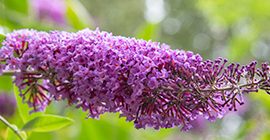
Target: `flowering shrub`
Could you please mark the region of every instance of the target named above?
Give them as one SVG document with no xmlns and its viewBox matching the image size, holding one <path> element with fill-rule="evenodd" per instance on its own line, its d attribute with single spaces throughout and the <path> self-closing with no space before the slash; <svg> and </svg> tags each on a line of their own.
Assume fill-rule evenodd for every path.
<svg viewBox="0 0 270 140">
<path fill-rule="evenodd" d="M 15 31 L 7 35 L 0 52 L 0 72 L 3 74 L 14 73 L 15 77 L 14 83 L 19 87 L 23 100 L 27 102 L 34 111 L 43 111 L 51 101 L 67 100 L 70 105 L 75 105 L 85 111 L 89 112 L 89 117 L 96 118 L 101 114 L 108 112 L 120 112 L 120 116 L 126 117 L 127 121 L 133 121 L 136 128 L 152 127 L 156 129 L 163 128 L 168 128 L 181 125 L 183 130 L 191 129 L 190 121 L 195 120 L 198 116 L 202 116 L 206 119 L 212 121 L 218 118 L 222 118 L 227 109 L 237 111 L 236 106 L 244 104 L 243 98 L 243 94 L 258 91 L 260 88 L 270 94 L 270 67 L 268 63 L 263 63 L 258 69 L 255 61 L 243 66 L 233 63 L 228 65 L 226 59 L 222 58 L 218 58 L 215 60 L 203 60 L 201 56 L 188 51 L 178 50 L 171 50 L 168 45 L 138 39 L 115 36 L 109 33 L 97 30 L 93 31 L 86 29 L 75 33 L 71 33 L 59 31 L 45 32 L 41 32 L 33 30 L 21 30 Z"/>
</svg>

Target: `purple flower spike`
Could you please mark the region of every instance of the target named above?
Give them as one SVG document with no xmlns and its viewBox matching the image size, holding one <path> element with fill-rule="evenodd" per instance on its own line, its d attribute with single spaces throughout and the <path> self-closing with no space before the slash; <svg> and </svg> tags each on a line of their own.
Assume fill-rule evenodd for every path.
<svg viewBox="0 0 270 140">
<path fill-rule="evenodd" d="M 256 67 L 258 63 L 254 62 L 247 65 L 242 66 L 238 64 L 227 64 L 227 60 L 219 57 L 215 60 L 203 60 L 201 56 L 188 51 L 178 50 L 171 50 L 168 45 L 133 38 L 129 38 L 118 36 L 114 36 L 110 33 L 85 29 L 76 33 L 71 33 L 58 31 L 46 32 L 40 32 L 32 30 L 22 30 L 16 31 L 7 35 L 2 48 L 0 49 L 1 71 L 11 70 L 15 72 L 15 83 L 20 88 L 22 98 L 36 111 L 43 110 L 52 101 L 63 100 L 67 100 L 70 105 L 75 105 L 85 111 L 89 112 L 89 117 L 96 118 L 101 114 L 108 112 L 120 112 L 121 116 L 126 117 L 127 121 L 133 121 L 136 128 L 142 128 L 151 127 L 156 129 L 163 128 L 180 127 L 184 130 L 188 130 L 192 127 L 191 122 L 202 116 L 206 119 L 213 121 L 224 116 L 227 110 L 237 110 L 237 106 L 244 104 L 243 95 L 247 93 L 263 90 L 270 94 L 270 67 L 268 63 L 263 63 L 261 68 Z"/>
</svg>

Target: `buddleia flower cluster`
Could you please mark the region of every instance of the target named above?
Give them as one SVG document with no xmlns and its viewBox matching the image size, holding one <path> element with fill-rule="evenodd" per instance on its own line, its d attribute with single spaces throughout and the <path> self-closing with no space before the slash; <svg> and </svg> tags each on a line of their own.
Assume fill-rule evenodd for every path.
<svg viewBox="0 0 270 140">
<path fill-rule="evenodd" d="M 0 50 L 0 59 L 1 63 L 0 68 L 2 74 L 12 71 L 15 77 L 14 81 L 20 90 L 20 95 L 25 102 L 36 111 L 44 110 L 50 102 L 64 100 L 68 101 L 69 105 L 73 105 L 87 112 L 91 118 L 97 118 L 102 114 L 106 112 L 119 112 L 121 117 L 126 117 L 126 121 L 133 121 L 136 128 L 142 128 L 151 127 L 155 129 L 177 127 L 187 130 L 192 127 L 191 122 L 201 116 L 208 120 L 213 121 L 218 118 L 222 118 L 227 110 L 237 110 L 237 106 L 244 104 L 243 95 L 252 92 L 263 90 L 270 95 L 270 65 L 266 62 L 257 67 L 257 62 L 252 62 L 246 65 L 242 65 L 235 63 L 228 64 L 227 60 L 223 58 L 218 58 L 214 60 L 204 60 L 199 54 L 195 54 L 189 51 L 177 50 L 172 50 L 168 45 L 155 42 L 132 38 L 128 38 L 120 36 L 115 36 L 110 33 L 97 30 L 94 31 L 87 29 L 74 33 L 59 31 L 44 32 L 40 31 L 23 29 L 7 34 Z"/>
</svg>

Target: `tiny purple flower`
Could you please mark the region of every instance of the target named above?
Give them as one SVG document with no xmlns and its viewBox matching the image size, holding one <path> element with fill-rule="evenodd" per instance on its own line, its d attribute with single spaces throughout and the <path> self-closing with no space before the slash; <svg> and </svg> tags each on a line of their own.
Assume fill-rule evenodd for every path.
<svg viewBox="0 0 270 140">
<path fill-rule="evenodd" d="M 158 82 L 156 78 L 157 77 L 151 77 L 148 83 L 148 87 L 151 89 L 156 89 L 158 86 Z"/>
</svg>

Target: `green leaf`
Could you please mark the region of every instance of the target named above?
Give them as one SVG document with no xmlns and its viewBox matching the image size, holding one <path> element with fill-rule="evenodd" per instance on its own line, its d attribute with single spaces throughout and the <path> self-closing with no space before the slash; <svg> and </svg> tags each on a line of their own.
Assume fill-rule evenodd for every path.
<svg viewBox="0 0 270 140">
<path fill-rule="evenodd" d="M 258 34 L 257 33 L 257 32 L 252 30 L 244 34 L 235 34 L 234 37 L 231 37 L 230 44 L 230 51 L 229 58 L 232 60 L 236 61 L 240 61 L 242 57 L 243 58 L 246 59 L 249 54 L 250 56 L 250 52 L 246 50 L 250 50 L 253 44 L 257 39 Z"/>
<path fill-rule="evenodd" d="M 24 123 L 25 123 L 31 119 L 32 119 L 45 113 L 42 112 L 38 112 L 30 114 L 29 112 L 32 110 L 28 107 L 28 105 L 27 104 L 22 102 L 22 98 L 18 95 L 20 94 L 18 87 L 15 85 L 13 85 L 13 90 L 16 100 L 17 104 L 17 108 L 19 115 L 23 122 Z"/>
<path fill-rule="evenodd" d="M 26 140 L 27 140 L 28 136 L 27 136 L 26 132 L 22 131 L 19 131 L 18 129 L 18 133 L 17 131 L 18 135 L 13 132 L 15 131 L 13 131 L 9 128 L 7 128 L 7 138 L 5 139 L 10 140 L 19 140 L 18 136 L 19 134 L 21 138 L 19 139 Z"/>
<path fill-rule="evenodd" d="M 15 130 L 16 131 L 16 135 L 20 136 L 21 139 L 26 140 L 27 139 L 27 135 L 25 131 L 21 131 L 19 129 L 17 126 L 13 124 L 11 125 L 13 130 L 13 132 Z M 11 128 L 9 128 L 10 130 Z M 14 133 L 14 132 L 13 133 Z"/>
<path fill-rule="evenodd" d="M 22 130 L 26 131 L 43 132 L 48 132 L 57 130 L 63 128 L 72 124 L 73 122 L 73 120 L 69 118 L 55 115 L 51 115 L 45 114 L 40 116 L 39 116 L 33 119 L 28 122 L 23 126 Z"/>
<path fill-rule="evenodd" d="M 28 14 L 28 0 L 4 0 L 3 2 L 5 6 L 5 8 L 9 9 L 13 11 L 19 12 L 24 14 Z"/>
<path fill-rule="evenodd" d="M 68 21 L 70 25 L 76 29 L 82 29 L 87 27 L 90 28 L 93 26 L 93 21 L 86 8 L 78 1 L 71 0 L 67 0 L 66 3 L 67 9 L 66 16 Z"/>
<path fill-rule="evenodd" d="M 251 94 L 250 93 L 251 98 L 256 100 L 260 102 L 261 103 L 263 108 L 266 109 L 267 113 L 268 111 L 268 115 L 270 115 L 270 100 L 269 96 L 265 91 L 261 90 L 257 91 L 259 92 L 255 92 Z"/>
<path fill-rule="evenodd" d="M 243 123 L 239 129 L 236 136 L 236 139 L 240 140 L 241 139 L 246 139 L 247 134 L 251 133 L 251 132 L 254 128 L 256 125 L 256 121 L 253 120 L 255 119 L 250 119 L 252 120 L 247 120 L 243 122 Z"/>
<path fill-rule="evenodd" d="M 0 90 L 2 91 L 11 92 L 13 89 L 12 77 L 10 76 L 0 76 Z"/>
<path fill-rule="evenodd" d="M 0 49 L 2 46 L 2 42 L 5 40 L 6 36 L 2 34 L 0 34 Z"/>
<path fill-rule="evenodd" d="M 147 40 L 153 39 L 154 40 L 156 39 L 158 35 L 159 26 L 160 25 L 156 24 L 145 23 L 145 24 L 139 27 L 136 34 L 136 37 L 139 38 Z"/>
<path fill-rule="evenodd" d="M 269 140 L 270 138 L 270 132 L 265 132 L 261 134 L 260 139 L 261 140 Z"/>
</svg>

